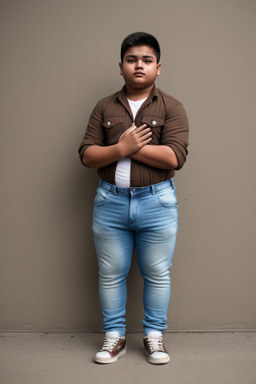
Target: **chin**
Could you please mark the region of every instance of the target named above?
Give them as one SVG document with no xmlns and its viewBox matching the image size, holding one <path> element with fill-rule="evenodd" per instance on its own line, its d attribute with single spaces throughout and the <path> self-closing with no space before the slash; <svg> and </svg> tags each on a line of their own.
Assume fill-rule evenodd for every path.
<svg viewBox="0 0 256 384">
<path fill-rule="evenodd" d="M 133 87 L 139 89 L 149 88 L 150 87 L 154 85 L 154 83 L 136 82 L 138 83 L 134 84 L 133 83 Z"/>
</svg>

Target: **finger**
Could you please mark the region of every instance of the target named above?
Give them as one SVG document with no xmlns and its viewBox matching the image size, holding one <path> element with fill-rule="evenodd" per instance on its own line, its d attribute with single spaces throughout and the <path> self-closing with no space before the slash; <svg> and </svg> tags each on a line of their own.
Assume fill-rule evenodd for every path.
<svg viewBox="0 0 256 384">
<path fill-rule="evenodd" d="M 136 130 L 136 127 L 134 123 L 132 125 L 128 130 L 128 132 L 130 132 L 134 130 L 135 128 Z"/>
<path fill-rule="evenodd" d="M 143 146 L 148 144 L 152 139 L 151 137 L 149 138 L 146 140 L 145 140 L 141 143 Z"/>
<path fill-rule="evenodd" d="M 145 135 L 149 136 L 152 135 L 152 132 L 150 128 L 146 128 L 140 132 L 138 132 L 138 136 L 141 137 L 145 136 Z"/>
<path fill-rule="evenodd" d="M 141 125 L 141 126 L 137 128 L 137 132 L 139 132 L 146 128 L 147 126 L 147 124 L 145 124 Z"/>
</svg>

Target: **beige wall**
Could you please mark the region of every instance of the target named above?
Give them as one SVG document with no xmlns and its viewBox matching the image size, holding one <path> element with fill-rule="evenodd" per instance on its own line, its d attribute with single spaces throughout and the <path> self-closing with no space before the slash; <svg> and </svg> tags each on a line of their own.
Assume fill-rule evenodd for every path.
<svg viewBox="0 0 256 384">
<path fill-rule="evenodd" d="M 191 130 L 188 164 L 175 177 L 179 200 L 180 226 L 172 273 L 172 298 L 169 309 L 169 330 L 252 329 L 256 327 L 255 280 L 256 261 L 255 162 L 256 131 L 255 126 L 256 95 L 255 54 L 256 32 L 256 2 L 251 0 L 161 0 L 157 1 L 77 0 L 2 0 L 0 6 L 1 72 L 1 157 L 0 326 L 0 330 L 62 330 L 101 331 L 101 316 L 97 291 L 97 268 L 91 230 L 92 203 L 97 182 L 96 170 L 83 168 L 76 154 L 90 113 L 97 100 L 119 89 L 123 85 L 118 68 L 120 42 L 129 33 L 140 30 L 155 34 L 162 45 L 162 73 L 156 85 L 184 102 L 190 120 Z M 128 281 L 128 330 L 140 330 L 143 313 L 141 299 L 142 283 L 135 260 Z"/>
</svg>

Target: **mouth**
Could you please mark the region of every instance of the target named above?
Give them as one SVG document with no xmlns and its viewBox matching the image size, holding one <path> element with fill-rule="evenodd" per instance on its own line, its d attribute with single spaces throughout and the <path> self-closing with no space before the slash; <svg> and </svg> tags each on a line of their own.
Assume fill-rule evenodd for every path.
<svg viewBox="0 0 256 384">
<path fill-rule="evenodd" d="M 135 72 L 134 75 L 136 77 L 143 77 L 145 74 L 142 72 Z"/>
</svg>

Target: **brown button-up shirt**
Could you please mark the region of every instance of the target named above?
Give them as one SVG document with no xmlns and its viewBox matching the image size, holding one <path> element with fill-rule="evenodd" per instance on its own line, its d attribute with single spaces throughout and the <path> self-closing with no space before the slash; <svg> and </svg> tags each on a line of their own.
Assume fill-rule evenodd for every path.
<svg viewBox="0 0 256 384">
<path fill-rule="evenodd" d="M 132 113 L 126 95 L 124 86 L 122 90 L 114 94 L 99 101 L 91 114 L 86 132 L 79 148 L 79 154 L 82 162 L 84 151 L 91 145 L 108 146 L 113 145 L 117 143 L 122 133 L 131 126 L 133 122 L 138 127 L 144 124 L 151 128 L 152 134 L 152 141 L 147 145 L 167 145 L 173 150 L 177 158 L 179 164 L 177 169 L 181 168 L 186 160 L 187 153 L 189 126 L 187 116 L 182 103 L 155 87 L 153 89 L 151 94 L 142 105 L 139 110 L 134 121 Z M 130 183 L 131 187 L 141 187 L 165 181 L 173 177 L 175 173 L 174 169 L 161 169 L 150 166 L 132 159 L 131 162 L 131 172 Z M 111 184 L 115 184 L 115 173 L 117 162 L 98 169 L 98 176 Z"/>
</svg>

